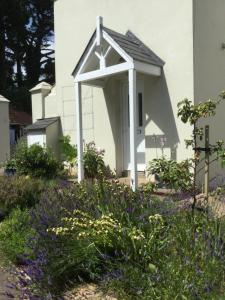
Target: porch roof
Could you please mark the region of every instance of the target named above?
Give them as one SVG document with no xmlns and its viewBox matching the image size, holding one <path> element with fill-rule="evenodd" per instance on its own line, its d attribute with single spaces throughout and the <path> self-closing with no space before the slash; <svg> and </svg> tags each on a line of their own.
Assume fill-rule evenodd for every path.
<svg viewBox="0 0 225 300">
<path fill-rule="evenodd" d="M 128 57 L 130 57 L 132 61 L 134 61 L 152 65 L 158 67 L 163 67 L 165 63 L 161 58 L 157 55 L 139 39 L 129 30 L 128 30 L 126 34 L 122 34 L 103 26 L 102 25 L 102 29 L 103 35 L 105 31 L 105 33 L 110 36 L 120 49 L 126 53 Z M 97 37 L 97 30 L 95 30 L 90 39 L 85 49 L 73 71 L 72 74 L 75 77 L 92 47 Z"/>
</svg>

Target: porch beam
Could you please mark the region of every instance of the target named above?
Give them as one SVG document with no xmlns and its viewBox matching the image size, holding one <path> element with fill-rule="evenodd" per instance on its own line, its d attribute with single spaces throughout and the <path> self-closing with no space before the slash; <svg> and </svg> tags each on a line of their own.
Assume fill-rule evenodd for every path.
<svg viewBox="0 0 225 300">
<path fill-rule="evenodd" d="M 130 123 L 130 153 L 131 169 L 130 180 L 130 184 L 134 192 L 136 190 L 138 186 L 137 161 L 137 102 L 136 81 L 136 70 L 130 68 L 128 78 L 129 76 L 129 103 Z"/>
<path fill-rule="evenodd" d="M 93 42 L 93 43 L 88 51 L 88 52 L 83 61 L 77 72 L 78 75 L 82 72 L 89 58 L 96 47 L 97 39 L 96 41 L 96 37 Z"/>
<path fill-rule="evenodd" d="M 141 62 L 135 61 L 134 63 L 134 67 L 138 72 L 154 76 L 161 76 L 161 67 L 151 64 L 149 64 Z"/>
<path fill-rule="evenodd" d="M 84 175 L 83 156 L 83 137 L 82 118 L 82 100 L 81 83 L 79 82 L 75 82 L 76 103 L 76 123 L 77 143 L 77 149 L 78 169 L 78 182 L 80 182 L 84 179 Z"/>
<path fill-rule="evenodd" d="M 105 80 L 103 79 L 96 79 L 98 80 L 86 81 L 88 82 L 84 81 L 83 80 L 82 85 L 90 86 L 100 88 L 98 87 L 103 88 L 105 87 Z"/>
<path fill-rule="evenodd" d="M 105 77 L 116 74 L 121 73 L 127 71 L 132 68 L 133 68 L 133 65 L 134 64 L 125 62 L 126 63 L 123 63 L 108 67 L 94 71 L 89 72 L 78 75 L 75 77 L 75 81 L 80 82 L 87 81 L 100 78 Z"/>
</svg>

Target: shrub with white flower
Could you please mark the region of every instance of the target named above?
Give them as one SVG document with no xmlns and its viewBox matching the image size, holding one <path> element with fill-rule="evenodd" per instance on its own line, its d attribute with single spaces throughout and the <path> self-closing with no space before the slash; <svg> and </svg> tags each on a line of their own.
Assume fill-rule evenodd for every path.
<svg viewBox="0 0 225 300">
<path fill-rule="evenodd" d="M 86 239 L 90 240 L 90 243 L 94 243 L 97 247 L 102 244 L 105 246 L 113 246 L 113 241 L 116 236 L 119 240 L 119 236 L 122 231 L 122 225 L 114 218 L 112 214 L 104 214 L 98 219 L 93 218 L 88 214 L 84 212 L 79 210 L 75 210 L 74 212 L 67 217 L 61 219 L 63 220 L 64 226 L 55 228 L 48 229 L 48 232 L 52 232 L 59 236 L 65 235 L 69 235 L 73 238 L 79 240 Z"/>
</svg>

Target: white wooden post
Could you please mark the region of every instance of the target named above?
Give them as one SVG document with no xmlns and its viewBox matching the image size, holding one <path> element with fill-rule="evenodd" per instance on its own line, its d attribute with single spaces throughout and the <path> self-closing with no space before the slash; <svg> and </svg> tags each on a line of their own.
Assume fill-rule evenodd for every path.
<svg viewBox="0 0 225 300">
<path fill-rule="evenodd" d="M 81 82 L 75 82 L 76 103 L 76 123 L 77 143 L 77 150 L 78 170 L 78 182 L 81 182 L 84 178 L 83 156 L 83 141 L 82 122 L 82 99 L 81 86 Z"/>
<path fill-rule="evenodd" d="M 130 68 L 129 73 L 129 102 L 130 122 L 130 154 L 131 166 L 130 183 L 133 190 L 134 191 L 136 190 L 138 186 L 137 165 L 137 141 L 136 143 L 137 137 L 137 108 L 136 81 L 136 70 Z"/>
</svg>

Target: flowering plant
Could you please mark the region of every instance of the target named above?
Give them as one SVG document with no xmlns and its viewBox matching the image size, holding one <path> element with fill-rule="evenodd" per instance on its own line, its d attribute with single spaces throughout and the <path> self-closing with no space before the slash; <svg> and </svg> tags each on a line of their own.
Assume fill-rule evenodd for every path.
<svg viewBox="0 0 225 300">
<path fill-rule="evenodd" d="M 94 180 L 95 178 L 100 179 L 104 177 L 108 177 L 112 174 L 109 168 L 109 167 L 106 166 L 104 162 L 104 158 L 105 150 L 100 148 L 97 148 L 94 142 L 91 142 L 85 145 L 83 160 L 84 160 L 84 169 L 85 177 Z"/>
</svg>

